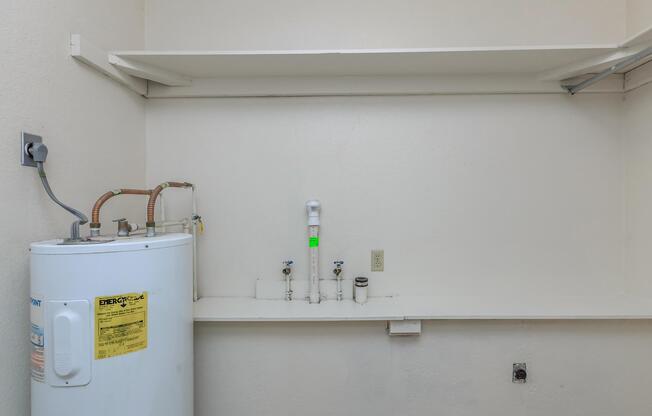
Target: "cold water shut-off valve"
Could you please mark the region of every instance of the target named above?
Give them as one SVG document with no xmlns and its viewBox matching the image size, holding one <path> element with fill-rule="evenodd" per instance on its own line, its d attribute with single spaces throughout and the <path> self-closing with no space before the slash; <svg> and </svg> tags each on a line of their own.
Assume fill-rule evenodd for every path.
<svg viewBox="0 0 652 416">
<path fill-rule="evenodd" d="M 343 271 L 342 267 L 345 261 L 339 260 L 338 261 L 334 261 L 335 269 L 334 267 L 333 273 L 336 277 L 337 283 L 337 300 L 340 301 L 343 299 L 342 280 L 342 271 Z"/>
</svg>

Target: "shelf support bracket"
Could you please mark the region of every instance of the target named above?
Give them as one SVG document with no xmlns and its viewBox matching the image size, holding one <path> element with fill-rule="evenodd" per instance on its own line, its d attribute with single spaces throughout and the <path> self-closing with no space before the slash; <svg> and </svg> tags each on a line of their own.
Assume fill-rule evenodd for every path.
<svg viewBox="0 0 652 416">
<path fill-rule="evenodd" d="M 650 46 L 617 63 L 587 79 L 577 84 L 569 85 L 561 85 L 572 95 L 573 95 L 589 86 L 594 84 L 614 73 L 620 70 L 631 66 L 651 55 L 652 55 L 652 46 Z"/>
<path fill-rule="evenodd" d="M 191 85 L 191 80 L 174 72 L 159 68 L 155 66 L 126 59 L 110 54 L 109 59 L 110 64 L 128 74 L 136 77 L 154 81 L 167 86 L 187 86 Z"/>
<path fill-rule="evenodd" d="M 146 80 L 136 78 L 118 69 L 109 63 L 108 53 L 90 43 L 84 39 L 78 34 L 72 34 L 70 40 L 71 52 L 71 56 L 75 59 L 86 64 L 114 80 L 124 85 L 140 95 L 145 96 L 147 93 L 147 84 Z"/>
<path fill-rule="evenodd" d="M 625 59 L 629 58 L 646 49 L 646 46 L 637 46 L 619 50 L 606 54 L 576 62 L 549 70 L 543 72 L 539 74 L 538 79 L 542 81 L 560 81 L 591 73 L 596 73 Z"/>
<path fill-rule="evenodd" d="M 652 62 L 648 62 L 648 63 L 641 65 L 630 71 L 625 74 L 625 92 L 628 92 L 648 84 L 652 83 Z"/>
</svg>

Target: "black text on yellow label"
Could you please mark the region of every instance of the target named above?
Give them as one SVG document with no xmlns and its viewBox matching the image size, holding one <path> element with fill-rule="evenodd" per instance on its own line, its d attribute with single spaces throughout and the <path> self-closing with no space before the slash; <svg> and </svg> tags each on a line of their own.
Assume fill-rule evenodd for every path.
<svg viewBox="0 0 652 416">
<path fill-rule="evenodd" d="M 102 359 L 129 353 L 147 348 L 148 316 L 148 303 L 147 292 L 131 293 L 100 297 L 95 297 L 95 359 Z"/>
</svg>

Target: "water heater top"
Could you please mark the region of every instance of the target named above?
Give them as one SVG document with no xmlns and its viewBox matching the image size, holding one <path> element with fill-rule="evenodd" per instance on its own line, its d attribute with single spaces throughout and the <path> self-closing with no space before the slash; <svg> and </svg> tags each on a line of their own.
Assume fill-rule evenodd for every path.
<svg viewBox="0 0 652 416">
<path fill-rule="evenodd" d="M 33 254 L 83 254 L 100 253 L 134 251 L 153 249 L 183 245 L 192 243 L 192 235 L 184 233 L 164 233 L 153 237 L 146 237 L 141 235 L 126 237 L 118 237 L 114 240 L 103 243 L 95 244 L 82 244 L 76 245 L 72 244 L 64 245 L 61 244 L 63 240 L 59 239 L 32 243 L 29 248 Z"/>
</svg>

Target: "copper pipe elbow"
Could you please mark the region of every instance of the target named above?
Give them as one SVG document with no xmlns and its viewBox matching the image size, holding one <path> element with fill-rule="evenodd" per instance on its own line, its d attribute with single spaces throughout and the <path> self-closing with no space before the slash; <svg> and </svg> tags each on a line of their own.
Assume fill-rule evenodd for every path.
<svg viewBox="0 0 652 416">
<path fill-rule="evenodd" d="M 156 201 L 159 195 L 165 188 L 172 187 L 185 188 L 189 188 L 193 187 L 193 184 L 186 182 L 165 182 L 152 189 L 150 196 L 147 206 L 147 219 L 146 225 L 148 228 L 155 227 L 155 222 L 154 218 Z"/>
<path fill-rule="evenodd" d="M 150 195 L 153 190 L 133 189 L 125 188 L 106 192 L 105 194 L 101 195 L 95 203 L 92 209 L 92 217 L 90 225 L 91 229 L 99 229 L 101 225 L 100 220 L 100 211 L 103 205 L 110 199 L 115 196 L 123 194 L 136 195 Z"/>
</svg>

